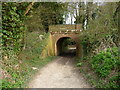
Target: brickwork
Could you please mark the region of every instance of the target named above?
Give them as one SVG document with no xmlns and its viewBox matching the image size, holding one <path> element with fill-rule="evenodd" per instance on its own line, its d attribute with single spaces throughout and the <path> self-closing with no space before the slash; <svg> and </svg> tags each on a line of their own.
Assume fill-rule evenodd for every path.
<svg viewBox="0 0 120 90">
<path fill-rule="evenodd" d="M 76 49 L 77 47 L 76 52 L 77 56 L 81 57 L 82 55 L 82 48 L 80 44 L 80 40 L 79 37 L 80 39 L 79 35 L 82 30 L 80 29 L 81 27 L 81 25 L 76 25 L 76 28 L 75 25 L 53 25 L 51 26 L 50 27 L 50 31 L 51 35 L 52 45 L 54 50 L 52 51 L 54 51 L 54 55 L 58 55 L 60 51 L 59 50 L 61 49 L 57 49 L 63 46 L 61 46 L 61 42 L 58 43 L 59 40 L 62 39 L 66 38 L 70 38 L 74 41 L 76 42 Z"/>
<path fill-rule="evenodd" d="M 49 32 L 53 32 L 62 31 L 60 32 L 65 31 L 78 30 L 81 30 L 82 26 L 81 24 L 69 25 L 71 24 L 67 24 L 63 25 L 53 25 L 49 26 Z"/>
</svg>

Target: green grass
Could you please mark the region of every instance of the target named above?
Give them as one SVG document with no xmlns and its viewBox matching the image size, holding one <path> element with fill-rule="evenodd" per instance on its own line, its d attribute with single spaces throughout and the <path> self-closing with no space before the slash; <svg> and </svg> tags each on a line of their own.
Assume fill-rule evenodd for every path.
<svg viewBox="0 0 120 90">
<path fill-rule="evenodd" d="M 16 54 L 13 50 L 9 50 L 5 52 L 7 52 L 9 57 L 5 60 L 4 58 L 3 62 L 2 67 L 3 70 L 7 71 L 7 72 L 10 76 L 11 77 L 7 77 L 2 80 L 2 88 L 23 88 L 27 87 L 27 84 L 32 76 L 34 76 L 35 73 L 41 68 L 49 62 L 53 60 L 55 58 L 54 56 L 50 56 L 45 58 L 42 58 L 41 54 L 44 49 L 45 49 L 47 42 L 46 42 L 48 38 L 49 34 L 45 34 L 42 36 L 44 36 L 43 38 L 45 39 L 40 40 L 39 35 L 41 34 L 38 32 L 32 32 L 30 33 L 31 32 L 27 33 L 25 41 L 26 42 L 26 46 L 24 50 L 17 55 Z M 38 69 L 33 69 L 33 67 L 36 68 Z"/>
</svg>

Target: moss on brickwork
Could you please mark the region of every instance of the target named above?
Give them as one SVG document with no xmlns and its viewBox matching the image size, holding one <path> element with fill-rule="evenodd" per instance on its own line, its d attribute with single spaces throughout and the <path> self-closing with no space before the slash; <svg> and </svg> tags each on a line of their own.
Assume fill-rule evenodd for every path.
<svg viewBox="0 0 120 90">
<path fill-rule="evenodd" d="M 80 24 L 75 24 L 73 25 L 68 24 L 64 25 L 53 25 L 49 26 L 49 30 L 50 32 L 53 31 L 53 32 L 57 31 L 61 31 L 74 30 L 78 30 L 82 29 L 82 25 Z"/>
</svg>

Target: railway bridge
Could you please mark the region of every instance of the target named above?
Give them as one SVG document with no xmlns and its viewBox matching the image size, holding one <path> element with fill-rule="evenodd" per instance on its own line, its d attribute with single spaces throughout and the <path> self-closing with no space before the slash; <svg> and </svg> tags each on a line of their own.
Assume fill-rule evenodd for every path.
<svg viewBox="0 0 120 90">
<path fill-rule="evenodd" d="M 65 25 L 53 25 L 49 26 L 50 38 L 51 36 L 52 43 L 52 47 L 54 55 L 59 55 L 62 51 L 63 45 L 62 44 L 65 39 L 69 38 L 73 40 L 76 44 L 75 43 L 76 49 L 76 55 L 79 57 L 83 56 L 82 55 L 82 48 L 80 44 L 80 36 L 79 38 L 80 33 L 82 30 L 81 29 L 82 25 L 80 24 L 75 24 L 71 25 L 67 24 Z"/>
</svg>

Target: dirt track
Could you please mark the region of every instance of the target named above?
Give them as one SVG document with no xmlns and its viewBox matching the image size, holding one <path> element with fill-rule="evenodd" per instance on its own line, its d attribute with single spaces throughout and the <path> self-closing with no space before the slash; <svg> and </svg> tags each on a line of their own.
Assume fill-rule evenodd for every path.
<svg viewBox="0 0 120 90">
<path fill-rule="evenodd" d="M 74 64 L 75 64 L 75 62 L 74 58 L 69 56 L 70 57 L 59 56 L 58 58 L 51 62 L 40 70 L 39 71 L 33 78 L 30 82 L 28 86 L 30 88 L 90 88 L 90 86 L 87 82 L 82 75 L 83 74 L 80 74 L 78 69 L 76 68 Z"/>
</svg>

